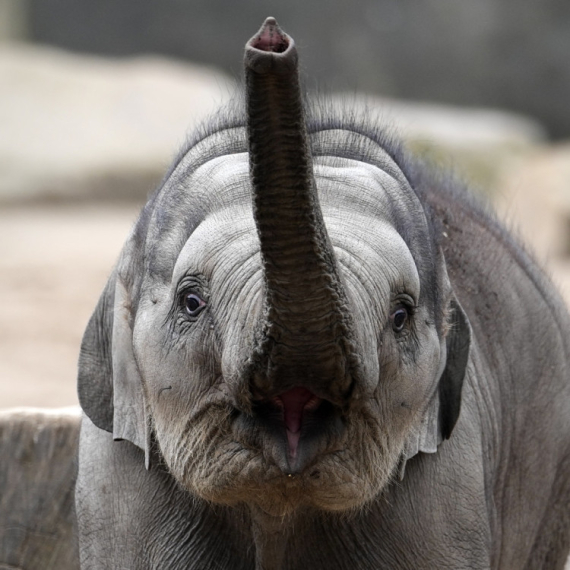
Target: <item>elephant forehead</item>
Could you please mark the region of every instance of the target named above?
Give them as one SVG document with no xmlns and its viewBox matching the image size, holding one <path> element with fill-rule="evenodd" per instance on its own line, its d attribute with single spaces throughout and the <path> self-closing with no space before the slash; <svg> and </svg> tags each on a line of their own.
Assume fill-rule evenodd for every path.
<svg viewBox="0 0 570 570">
<path fill-rule="evenodd" d="M 368 164 L 358 160 L 334 156 L 323 156 L 315 158 L 314 169 L 318 192 L 324 210 L 336 210 L 363 215 L 372 220 L 384 219 L 393 222 L 399 217 L 407 217 L 415 225 L 424 221 L 423 210 L 419 209 L 417 200 L 402 172 L 392 163 L 390 168 L 384 169 L 372 164 Z"/>
<path fill-rule="evenodd" d="M 343 271 L 356 274 L 370 295 L 376 296 L 394 290 L 404 290 L 418 300 L 420 292 L 420 278 L 419 271 L 409 244 L 404 239 L 396 228 L 408 227 L 418 234 L 419 241 L 427 241 L 429 232 L 423 209 L 419 208 L 417 199 L 403 174 L 393 162 L 383 168 L 354 159 L 330 156 L 322 156 L 315 159 L 314 169 L 325 223 Z"/>
<path fill-rule="evenodd" d="M 189 272 L 200 272 L 210 279 L 238 271 L 244 276 L 248 272 L 260 270 L 259 243 L 251 208 L 228 206 L 213 212 L 207 216 L 191 235 L 182 249 L 176 262 L 173 274 L 173 282 L 177 281 L 180 277 Z"/>
<path fill-rule="evenodd" d="M 367 296 L 382 300 L 393 291 L 404 290 L 418 300 L 420 291 L 420 278 L 412 256 L 405 242 L 388 220 L 378 219 L 371 223 L 367 216 L 358 212 L 347 212 L 326 208 L 324 215 L 325 223 L 342 271 L 346 275 L 348 284 L 358 282 L 358 288 L 363 288 Z M 233 291 L 237 286 L 235 280 L 244 284 L 254 277 L 258 281 L 261 277 L 261 263 L 259 242 L 251 210 L 247 208 L 236 209 L 227 207 L 211 214 L 200 224 L 185 244 L 176 262 L 173 274 L 174 284 L 186 273 L 202 273 L 212 281 L 212 286 L 218 284 Z"/>
<path fill-rule="evenodd" d="M 347 282 L 358 281 L 359 287 L 363 287 L 369 297 L 385 301 L 387 296 L 395 292 L 405 292 L 410 295 L 417 301 L 420 296 L 420 277 L 412 255 L 407 244 L 388 221 L 379 219 L 371 223 L 368 217 L 359 213 L 351 213 L 343 215 L 339 212 L 325 214 L 325 221 L 341 270 L 347 276 Z"/>
<path fill-rule="evenodd" d="M 249 180 L 249 166 L 247 153 L 237 153 L 224 155 L 208 160 L 182 176 L 177 170 L 165 184 L 154 207 L 151 220 L 146 235 L 146 265 L 150 279 L 154 281 L 160 280 L 165 284 L 172 280 L 175 266 L 189 239 L 210 217 L 218 215 L 224 217 L 226 209 L 231 209 L 231 216 L 235 219 L 249 216 L 252 221 L 251 204 L 251 188 Z"/>
<path fill-rule="evenodd" d="M 203 207 L 207 215 L 228 207 L 235 209 L 244 208 L 251 208 L 251 187 L 249 179 L 249 159 L 247 153 L 236 153 L 212 159 L 195 169 L 185 184 L 189 192 Z"/>
<path fill-rule="evenodd" d="M 315 177 L 326 226 L 334 246 L 339 250 L 339 258 L 349 267 L 360 266 L 359 272 L 363 275 L 370 274 L 370 279 L 379 286 L 383 280 L 392 288 L 401 284 L 412 294 L 419 294 L 419 276 L 409 248 L 395 229 L 393 223 L 395 209 L 404 210 L 406 203 L 401 180 L 375 166 L 354 160 L 335 157 L 317 157 L 314 163 Z M 231 271 L 247 262 L 252 271 L 260 267 L 258 237 L 252 211 L 248 156 L 245 152 L 219 157 L 207 162 L 194 171 L 188 183 L 189 187 L 200 194 L 206 206 L 204 218 L 189 237 L 178 256 L 173 273 L 173 282 L 188 271 L 199 271 L 210 277 Z"/>
<path fill-rule="evenodd" d="M 375 218 L 380 216 L 392 219 L 395 210 L 413 215 L 411 205 L 411 191 L 401 171 L 390 168 L 383 169 L 357 160 L 333 156 L 323 156 L 314 158 L 314 172 L 318 192 L 322 205 L 347 211 L 363 213 Z M 251 186 L 249 176 L 249 158 L 247 153 L 237 153 L 212 159 L 195 169 L 184 184 L 193 198 L 203 205 L 204 211 L 208 214 L 227 207 L 251 209 Z"/>
</svg>

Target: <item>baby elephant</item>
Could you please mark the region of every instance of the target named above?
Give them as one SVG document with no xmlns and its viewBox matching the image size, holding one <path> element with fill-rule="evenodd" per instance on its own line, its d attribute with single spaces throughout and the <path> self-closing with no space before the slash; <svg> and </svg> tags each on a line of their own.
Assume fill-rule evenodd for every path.
<svg viewBox="0 0 570 570">
<path fill-rule="evenodd" d="M 510 235 L 460 187 L 409 158 L 366 113 L 338 111 L 324 101 L 306 108 L 299 85 L 297 53 L 293 40 L 269 17 L 245 48 L 245 100 L 215 117 L 183 148 L 161 186 L 144 207 L 85 332 L 80 355 L 79 392 L 83 415 L 76 500 L 82 569 L 447 570 L 474 569 L 562 569 L 570 546 L 570 320 L 564 305 L 546 277 Z"/>
</svg>

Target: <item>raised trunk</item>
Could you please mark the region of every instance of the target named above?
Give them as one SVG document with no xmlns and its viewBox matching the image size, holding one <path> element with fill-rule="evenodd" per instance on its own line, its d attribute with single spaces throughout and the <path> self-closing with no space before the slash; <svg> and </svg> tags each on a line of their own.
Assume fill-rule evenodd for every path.
<svg viewBox="0 0 570 570">
<path fill-rule="evenodd" d="M 298 75 L 296 48 L 292 39 L 281 30 L 273 18 L 268 18 L 258 33 L 246 44 L 245 63 L 250 169 L 253 192 L 254 214 L 260 239 L 265 281 L 265 311 L 254 361 L 256 372 L 253 385 L 263 393 L 276 393 L 295 386 L 305 386 L 332 399 L 344 399 L 351 383 L 351 330 L 347 303 L 332 247 L 325 228 L 316 190 Z"/>
</svg>

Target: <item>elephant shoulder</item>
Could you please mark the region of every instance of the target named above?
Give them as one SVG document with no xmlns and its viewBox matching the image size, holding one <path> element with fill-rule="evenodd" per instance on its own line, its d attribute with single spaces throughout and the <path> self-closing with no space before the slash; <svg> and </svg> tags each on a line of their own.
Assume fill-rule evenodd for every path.
<svg viewBox="0 0 570 570">
<path fill-rule="evenodd" d="M 520 301 L 545 308 L 541 313 L 544 326 L 552 329 L 553 319 L 564 335 L 570 331 L 570 320 L 563 300 L 543 269 L 516 234 L 507 227 L 505 223 L 498 219 L 494 212 L 470 192 L 452 178 L 436 180 L 429 178 L 421 183 L 422 195 L 439 238 L 453 286 L 472 319 L 474 311 L 468 308 L 475 303 L 480 314 L 484 313 L 486 308 L 496 315 L 497 309 L 520 313 Z M 508 323 L 505 318 L 505 326 L 512 327 L 512 322 Z"/>
</svg>

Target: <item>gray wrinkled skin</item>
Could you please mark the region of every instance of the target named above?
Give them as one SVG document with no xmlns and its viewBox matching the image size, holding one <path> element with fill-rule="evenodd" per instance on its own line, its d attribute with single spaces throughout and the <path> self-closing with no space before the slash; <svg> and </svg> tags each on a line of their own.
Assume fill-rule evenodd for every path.
<svg viewBox="0 0 570 570">
<path fill-rule="evenodd" d="M 332 310 L 312 315 L 311 294 L 321 303 L 320 291 L 300 290 L 297 282 L 264 281 L 273 260 L 261 256 L 259 222 L 253 211 L 248 140 L 241 107 L 214 122 L 185 147 L 162 185 L 143 210 L 85 334 L 80 361 L 79 392 L 84 411 L 76 498 L 82 568 L 225 569 L 539 569 L 562 568 L 570 545 L 570 408 L 568 314 L 551 285 L 512 238 L 459 188 L 409 161 L 367 117 L 344 113 L 337 116 L 324 106 L 314 108 L 307 123 L 314 180 L 324 228 L 315 239 L 317 256 L 331 272 Z M 321 399 L 318 411 L 306 411 L 294 454 L 276 400 L 301 386 Z M 294 344 L 305 333 L 303 321 L 327 331 L 327 359 L 318 364 L 319 338 Z M 206 304 L 198 315 L 189 315 L 184 305 L 187 294 L 194 294 Z M 269 288 L 273 282 L 285 308 L 275 318 Z M 394 313 L 405 306 L 409 316 L 402 330 L 394 329 Z M 304 303 L 298 316 L 296 302 L 286 303 L 287 291 Z M 299 257 L 298 274 L 313 270 Z"/>
<path fill-rule="evenodd" d="M 232 383 L 240 382 L 240 366 L 251 348 L 248 332 L 259 312 L 261 270 L 248 192 L 228 192 L 227 179 L 247 190 L 248 174 L 247 156 L 241 153 L 211 161 L 197 170 L 188 180 L 189 188 L 199 188 L 215 206 L 186 242 L 176 259 L 171 283 L 154 284 L 148 292 L 157 299 L 156 304 L 143 296 L 133 331 L 135 357 L 143 374 L 157 438 L 163 455 L 172 473 L 189 489 L 204 498 L 228 504 L 261 500 L 261 507 L 281 517 L 301 503 L 336 511 L 358 506 L 375 496 L 387 481 L 402 450 L 403 441 L 427 397 L 439 365 L 439 338 L 424 322 L 429 316 L 418 308 L 418 349 L 415 363 L 402 362 L 400 374 L 393 378 L 394 386 L 378 386 L 378 350 L 396 351 L 396 339 L 388 338 L 383 349 L 378 348 L 378 323 L 386 323 L 394 294 L 405 289 L 407 295 L 419 297 L 419 277 L 408 248 L 381 213 L 382 203 L 370 200 L 382 188 L 398 188 L 391 178 L 348 159 L 315 164 L 315 173 L 319 181 L 325 221 L 352 297 L 364 356 L 362 365 L 371 384 L 363 386 L 357 417 L 348 416 L 346 433 L 316 465 L 322 476 L 313 480 L 307 471 L 290 481 L 283 476 L 279 450 L 260 441 L 264 434 L 234 432 L 231 414 Z M 172 283 L 179 283 L 187 275 L 201 275 L 208 284 L 209 314 L 195 323 L 171 323 L 168 340 L 155 335 L 168 321 L 175 297 Z M 353 206 L 349 216 L 334 203 L 327 207 L 327 196 L 344 195 Z M 394 400 L 406 400 L 407 407 L 393 405 Z M 351 187 L 341 180 L 350 175 Z"/>
</svg>

